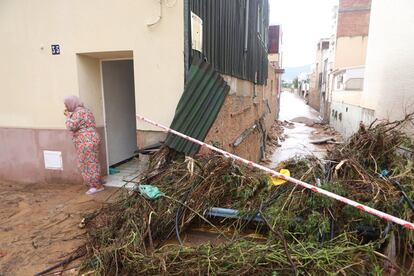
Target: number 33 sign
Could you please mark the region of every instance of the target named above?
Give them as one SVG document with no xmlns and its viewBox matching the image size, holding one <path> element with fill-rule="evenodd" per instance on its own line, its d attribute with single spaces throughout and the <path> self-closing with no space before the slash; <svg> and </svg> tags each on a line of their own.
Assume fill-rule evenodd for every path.
<svg viewBox="0 0 414 276">
<path fill-rule="evenodd" d="M 56 45 L 51 45 L 52 56 L 53 55 L 60 55 L 60 47 L 57 43 Z"/>
</svg>

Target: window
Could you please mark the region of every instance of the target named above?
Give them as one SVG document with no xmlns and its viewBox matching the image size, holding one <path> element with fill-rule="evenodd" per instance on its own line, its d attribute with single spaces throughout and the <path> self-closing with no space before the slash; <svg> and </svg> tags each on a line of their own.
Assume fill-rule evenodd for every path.
<svg viewBox="0 0 414 276">
<path fill-rule="evenodd" d="M 267 49 L 268 41 L 268 30 L 266 27 L 266 21 L 265 10 L 263 6 L 264 1 L 260 1 L 258 2 L 257 19 L 257 30 L 258 36 L 261 41 L 262 42 L 264 47 Z"/>
<path fill-rule="evenodd" d="M 349 78 L 345 83 L 345 90 L 355 90 L 359 91 L 363 90 L 363 86 L 364 78 Z"/>
<path fill-rule="evenodd" d="M 343 74 L 339 75 L 337 77 L 337 89 L 341 89 L 343 82 Z"/>
<path fill-rule="evenodd" d="M 321 88 L 322 86 L 323 81 L 322 83 L 323 75 L 321 71 L 319 74 L 318 84 L 318 88 Z"/>
<path fill-rule="evenodd" d="M 328 59 L 325 59 L 325 60 L 323 64 L 323 72 L 322 76 L 321 91 L 324 92 L 326 91 L 327 74 L 328 63 Z"/>
<path fill-rule="evenodd" d="M 328 63 L 328 59 L 325 59 L 323 67 L 323 79 L 322 83 L 325 84 L 326 82 L 327 73 Z"/>
</svg>

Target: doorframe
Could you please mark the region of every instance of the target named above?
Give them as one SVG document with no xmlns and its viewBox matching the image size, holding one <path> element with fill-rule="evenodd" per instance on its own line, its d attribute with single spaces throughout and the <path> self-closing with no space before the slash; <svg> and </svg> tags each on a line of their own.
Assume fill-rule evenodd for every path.
<svg viewBox="0 0 414 276">
<path fill-rule="evenodd" d="M 108 174 L 109 176 L 109 157 L 107 133 L 107 123 L 106 118 L 105 99 L 104 89 L 103 78 L 103 73 L 102 66 L 103 62 L 108 61 L 113 61 L 130 60 L 134 61 L 134 60 L 133 57 L 129 57 L 125 58 L 118 58 L 100 59 L 99 62 L 100 75 L 101 87 L 101 92 L 103 113 L 104 127 L 105 144 L 105 148 L 106 166 Z M 134 83 L 135 81 L 135 69 L 134 71 Z M 135 86 L 134 88 L 134 99 L 135 97 Z M 133 63 L 133 70 L 134 68 L 134 62 Z"/>
</svg>

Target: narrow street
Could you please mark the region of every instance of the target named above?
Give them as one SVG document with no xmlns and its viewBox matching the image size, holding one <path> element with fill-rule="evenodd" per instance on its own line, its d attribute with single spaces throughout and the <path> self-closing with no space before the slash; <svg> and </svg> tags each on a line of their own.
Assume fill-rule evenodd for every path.
<svg viewBox="0 0 414 276">
<path fill-rule="evenodd" d="M 78 184 L 54 184 L 40 183 L 36 185 L 28 185 L 14 186 L 10 184 L 0 183 L 0 196 L 2 200 L 0 204 L 0 275 L 33 275 L 57 263 L 84 243 L 85 229 L 79 227 L 81 221 L 85 214 L 93 212 L 105 205 L 116 190 L 109 188 L 92 198 L 84 194 L 85 186 Z"/>
<path fill-rule="evenodd" d="M 280 102 L 280 108 L 279 119 L 283 124 L 284 131 L 282 137 L 279 137 L 279 146 L 270 157 L 271 163 L 269 163 L 269 167 L 275 167 L 281 162 L 297 156 L 314 155 L 319 158 L 323 157 L 327 147 L 313 144 L 310 141 L 329 136 L 332 132 L 326 127 L 320 124 L 319 113 L 308 105 L 305 102 L 302 98 L 295 94 L 290 92 L 285 91 L 281 93 Z"/>
</svg>

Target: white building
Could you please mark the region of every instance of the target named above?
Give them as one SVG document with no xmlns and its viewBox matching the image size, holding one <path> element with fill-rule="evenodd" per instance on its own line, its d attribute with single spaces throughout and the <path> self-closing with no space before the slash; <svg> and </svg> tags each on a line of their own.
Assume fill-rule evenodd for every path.
<svg viewBox="0 0 414 276">
<path fill-rule="evenodd" d="M 412 26 L 414 22 L 414 1 L 410 0 L 386 1 L 374 0 L 372 6 L 366 66 L 365 75 L 364 90 L 361 101 L 363 106 L 370 109 L 375 110 L 375 118 L 395 120 L 402 118 L 406 112 L 414 112 L 414 29 Z"/>
<path fill-rule="evenodd" d="M 336 16 L 333 17 L 336 22 L 336 32 L 331 38 L 331 51 L 329 54 L 331 60 L 329 63 L 331 67 L 329 79 L 329 92 L 327 98 L 330 106 L 328 115 L 330 124 L 337 130 L 347 137 L 359 129 L 360 122 L 369 122 L 373 117 L 373 111 L 363 106 L 361 102 L 361 98 L 363 93 L 364 73 L 364 69 L 366 62 L 367 45 L 370 33 L 369 24 L 370 26 L 371 0 L 340 0 Z"/>
<path fill-rule="evenodd" d="M 410 0 L 387 1 L 373 0 L 371 6 L 369 26 L 369 35 L 367 39 L 366 58 L 359 58 L 365 60 L 365 64 L 340 68 L 332 73 L 332 93 L 331 124 L 345 136 L 349 136 L 358 130 L 360 123 L 369 124 L 375 119 L 397 120 L 403 118 L 405 114 L 414 111 L 414 55 L 412 51 L 414 47 L 414 29 L 410 27 L 414 21 L 414 2 Z M 353 51 L 349 51 L 349 61 L 352 55 L 362 57 L 366 56 L 357 49 L 353 49 Z M 341 63 L 347 58 L 340 58 Z"/>
</svg>

